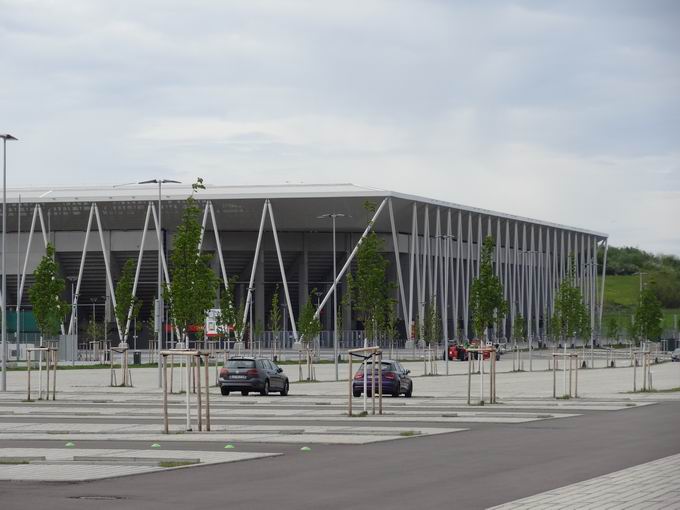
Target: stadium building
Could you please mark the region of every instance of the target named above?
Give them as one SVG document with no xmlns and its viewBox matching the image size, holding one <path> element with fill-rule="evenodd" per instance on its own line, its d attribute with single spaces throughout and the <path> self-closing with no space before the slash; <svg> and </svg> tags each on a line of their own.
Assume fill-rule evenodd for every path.
<svg viewBox="0 0 680 510">
<path fill-rule="evenodd" d="M 331 290 L 334 282 L 334 251 L 337 263 L 338 303 L 345 291 L 345 277 L 357 244 L 369 225 L 384 241 L 384 251 L 390 262 L 387 276 L 393 283 L 400 321 L 400 341 L 417 340 L 418 325 L 427 302 L 436 302 L 442 317 L 442 336 L 451 339 L 471 336 L 468 301 L 471 283 L 477 272 L 482 238 L 491 235 L 496 241 L 495 270 L 503 284 L 510 311 L 500 336 L 509 337 L 515 320 L 521 316 L 527 319 L 527 334 L 536 344 L 544 338 L 545 318 L 551 316 L 556 290 L 567 272 L 570 254 L 574 256 L 577 280 L 591 314 L 591 324 L 596 335 L 602 312 L 603 287 L 597 284 L 598 271 L 604 276 L 605 268 L 597 264 L 597 250 L 607 245 L 607 234 L 416 196 L 348 184 L 209 187 L 196 195 L 205 227 L 202 250 L 212 253 L 214 269 L 220 279 L 236 277 L 235 302 L 252 302 L 253 330 L 266 340 L 266 324 L 273 292 L 279 287 L 288 344 L 295 340 L 294 321 L 313 288 L 317 291 L 324 332 L 320 339 L 322 346 L 331 346 L 333 322 Z M 67 281 L 67 299 L 76 310 L 64 331 L 77 336 L 82 347 L 90 319 L 106 319 L 108 340 L 119 340 L 113 312 L 113 290 L 125 260 L 140 261 L 135 293 L 143 302 L 140 318 L 145 322 L 139 335 L 131 334 L 129 343 L 145 349 L 153 338 L 154 301 L 158 290 L 158 208 L 161 203 L 160 236 L 165 262 L 186 198 L 192 193 L 189 185 L 164 184 L 161 189 L 152 184 L 117 187 L 94 186 L 8 189 L 6 253 L 7 280 L 8 342 L 29 342 L 37 334 L 28 295 L 33 273 L 48 242 L 53 244 L 62 275 Z M 361 327 L 348 304 L 341 309 L 341 346 L 347 347 L 362 339 Z M 364 207 L 366 200 L 375 204 L 374 214 Z"/>
</svg>

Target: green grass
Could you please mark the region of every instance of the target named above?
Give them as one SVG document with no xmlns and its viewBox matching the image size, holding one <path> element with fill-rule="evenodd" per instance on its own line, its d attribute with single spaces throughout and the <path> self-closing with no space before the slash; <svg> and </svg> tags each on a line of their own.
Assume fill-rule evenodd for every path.
<svg viewBox="0 0 680 510">
<path fill-rule="evenodd" d="M 619 322 L 622 326 L 628 322 L 638 303 L 639 297 L 640 283 L 639 276 L 633 275 L 607 275 L 605 282 L 605 296 L 604 323 L 606 326 L 606 317 L 612 316 L 617 316 Z M 674 315 L 680 315 L 680 309 L 663 309 L 663 325 L 664 329 L 671 329 L 674 324 Z"/>
<path fill-rule="evenodd" d="M 410 430 L 408 431 L 403 431 L 399 433 L 400 436 L 405 437 L 412 437 L 417 435 L 420 433 L 417 431 Z"/>
<path fill-rule="evenodd" d="M 170 468 L 179 467 L 197 464 L 196 462 L 190 461 L 162 461 L 159 463 L 159 467 L 166 468 Z"/>
<path fill-rule="evenodd" d="M 639 296 L 639 276 L 631 275 L 607 275 L 605 281 L 605 303 L 609 306 L 618 308 L 623 307 L 636 307 Z"/>
</svg>

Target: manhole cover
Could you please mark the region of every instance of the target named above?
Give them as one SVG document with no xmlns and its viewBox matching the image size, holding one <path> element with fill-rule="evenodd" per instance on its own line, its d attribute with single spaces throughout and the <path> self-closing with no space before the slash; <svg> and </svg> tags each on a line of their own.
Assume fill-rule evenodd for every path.
<svg viewBox="0 0 680 510">
<path fill-rule="evenodd" d="M 122 500 L 126 498 L 119 496 L 96 495 L 84 495 L 82 496 L 76 496 L 70 497 L 70 499 L 85 500 Z"/>
</svg>

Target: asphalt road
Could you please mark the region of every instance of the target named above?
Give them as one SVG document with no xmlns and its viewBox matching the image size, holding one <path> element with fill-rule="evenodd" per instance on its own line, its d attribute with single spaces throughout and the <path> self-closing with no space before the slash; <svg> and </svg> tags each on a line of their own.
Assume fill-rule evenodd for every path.
<svg viewBox="0 0 680 510">
<path fill-rule="evenodd" d="M 285 455 L 274 458 L 203 467 L 83 483 L 0 483 L 0 508 L 5 509 L 162 509 L 314 509 L 412 508 L 425 509 L 459 508 L 466 509 L 485 508 L 680 452 L 680 402 L 669 402 L 621 411 L 590 413 L 579 417 L 512 425 L 505 424 L 478 426 L 469 431 L 437 436 L 419 437 L 361 446 L 318 446 L 306 454 L 294 446 L 271 445 L 270 451 L 283 451 Z M 244 450 L 267 451 L 268 445 L 243 445 Z M 221 444 L 202 444 L 199 449 L 222 448 Z M 130 448 L 133 443 L 120 441 L 115 446 Z M 112 447 L 111 441 L 97 446 Z M 12 441 L 12 446 L 22 446 L 18 441 Z"/>
</svg>

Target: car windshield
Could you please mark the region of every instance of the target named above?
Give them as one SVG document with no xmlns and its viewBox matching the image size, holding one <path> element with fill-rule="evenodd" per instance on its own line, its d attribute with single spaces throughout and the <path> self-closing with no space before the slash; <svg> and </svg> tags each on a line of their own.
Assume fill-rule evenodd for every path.
<svg viewBox="0 0 680 510">
<path fill-rule="evenodd" d="M 394 364 L 387 362 L 382 362 L 382 371 L 396 371 Z M 373 363 L 369 362 L 366 365 L 369 372 L 371 371 L 373 367 L 372 368 Z M 362 364 L 359 369 L 359 371 L 363 371 L 363 369 L 364 365 Z M 379 369 L 377 362 L 375 368 L 377 372 Z"/>
<path fill-rule="evenodd" d="M 227 368 L 232 369 L 247 369 L 255 367 L 255 360 L 236 360 L 232 359 L 227 361 Z"/>
</svg>

